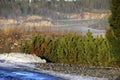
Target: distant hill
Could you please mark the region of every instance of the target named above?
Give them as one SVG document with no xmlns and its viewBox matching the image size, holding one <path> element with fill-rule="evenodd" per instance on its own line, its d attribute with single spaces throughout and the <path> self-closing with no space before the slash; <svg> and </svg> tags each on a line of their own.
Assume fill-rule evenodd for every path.
<svg viewBox="0 0 120 80">
<path fill-rule="evenodd" d="M 0 0 L 0 17 L 9 18 L 17 18 L 18 16 L 35 15 L 46 16 L 47 18 L 49 14 L 49 17 L 60 19 L 66 18 L 67 17 L 61 14 L 81 13 L 82 15 L 82 12 L 96 12 L 101 13 L 110 11 L 109 10 L 109 0 L 91 0 L 93 1 L 89 0 L 78 0 L 70 2 L 67 2 L 63 0 L 58 1 L 56 0 L 50 0 L 52 1 L 44 0 L 31 0 L 31 3 L 30 0 Z"/>
</svg>

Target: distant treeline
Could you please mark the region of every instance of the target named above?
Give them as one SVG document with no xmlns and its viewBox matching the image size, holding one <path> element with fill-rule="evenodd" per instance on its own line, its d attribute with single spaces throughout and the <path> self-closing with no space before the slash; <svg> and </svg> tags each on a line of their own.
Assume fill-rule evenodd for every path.
<svg viewBox="0 0 120 80">
<path fill-rule="evenodd" d="M 100 10 L 108 10 L 109 8 L 109 0 L 78 0 L 70 2 L 71 1 L 58 0 L 60 1 L 56 0 L 50 0 L 52 1 L 44 0 L 0 0 L 0 16 L 7 18 L 20 16 L 24 16 L 29 14 L 30 15 L 34 15 L 32 14 L 39 15 L 43 15 L 54 14 L 54 12 L 58 11 L 56 12 L 67 13 L 76 13 L 85 11 Z"/>
</svg>

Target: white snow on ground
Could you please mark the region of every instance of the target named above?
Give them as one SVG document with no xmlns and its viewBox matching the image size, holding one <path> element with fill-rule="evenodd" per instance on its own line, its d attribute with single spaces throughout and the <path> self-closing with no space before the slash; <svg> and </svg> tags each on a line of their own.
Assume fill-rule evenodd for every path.
<svg viewBox="0 0 120 80">
<path fill-rule="evenodd" d="M 26 66 L 26 67 L 35 67 L 35 65 L 30 63 L 46 63 L 46 60 L 45 59 L 41 59 L 41 58 L 34 55 L 26 54 L 25 53 L 3 53 L 3 54 L 0 54 L 0 61 L 4 62 L 4 63 L 0 63 L 0 66 L 3 66 L 6 65 L 6 66 L 13 66 L 14 67 L 15 65 L 19 65 L 19 66 Z M 5 65 L 4 63 L 6 63 Z M 1 64 L 4 64 L 4 65 Z"/>
<path fill-rule="evenodd" d="M 46 63 L 46 60 L 42 59 L 41 58 L 34 55 L 27 54 L 21 53 L 3 53 L 5 54 L 0 54 L 0 60 L 4 60 L 5 62 L 18 63 Z"/>
<path fill-rule="evenodd" d="M 33 71 L 35 69 L 35 65 L 33 64 L 28 64 L 31 63 L 37 63 L 35 62 L 42 63 L 46 63 L 46 60 L 40 58 L 34 55 L 25 54 L 21 53 L 11 53 L 7 54 L 9 53 L 3 53 L 5 54 L 0 54 L 0 67 L 13 68 L 24 68 L 24 70 L 26 66 L 26 69 L 30 69 L 31 68 L 32 69 L 33 67 Z M 79 75 L 71 74 L 67 74 L 59 72 L 52 71 L 48 70 L 44 70 L 36 68 L 40 73 L 44 73 L 59 77 L 65 78 L 67 80 L 109 80 L 105 78 L 102 78 L 88 76 Z"/>
</svg>

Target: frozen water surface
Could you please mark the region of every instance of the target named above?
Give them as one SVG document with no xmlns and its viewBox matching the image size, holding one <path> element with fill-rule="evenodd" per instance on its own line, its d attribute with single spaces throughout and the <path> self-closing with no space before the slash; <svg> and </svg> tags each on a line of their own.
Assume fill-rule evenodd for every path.
<svg viewBox="0 0 120 80">
<path fill-rule="evenodd" d="M 9 70 L 5 69 L 0 69 L 0 80 L 61 80 L 63 79 L 53 76 L 52 76 L 45 74 L 32 72 L 19 70 L 11 70 L 13 69 Z"/>
<path fill-rule="evenodd" d="M 36 68 L 34 64 L 30 64 L 33 63 L 37 62 L 41 63 L 39 62 L 43 63 L 44 62 L 45 64 L 45 60 L 43 60 L 39 58 L 36 56 L 25 54 L 17 53 L 13 53 L 7 54 L 8 53 L 4 54 L 0 54 L 0 80 L 107 80 L 109 79 L 95 77 L 87 76 L 80 75 L 68 74 L 52 71 L 48 70 L 44 70 Z M 32 68 L 32 72 L 31 70 Z M 36 70 L 38 71 L 35 71 Z"/>
</svg>

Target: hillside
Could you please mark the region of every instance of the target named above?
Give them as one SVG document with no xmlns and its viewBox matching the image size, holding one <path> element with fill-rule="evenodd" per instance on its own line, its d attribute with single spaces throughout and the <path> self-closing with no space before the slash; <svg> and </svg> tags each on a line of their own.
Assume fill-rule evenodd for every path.
<svg viewBox="0 0 120 80">
<path fill-rule="evenodd" d="M 85 12 L 95 12 L 99 13 L 108 12 L 109 6 L 109 0 L 91 0 L 93 1 L 89 0 L 79 0 L 71 2 L 66 1 L 62 0 L 58 1 L 54 0 L 49 1 L 45 0 L 30 0 L 32 1 L 30 4 L 29 0 L 21 0 L 23 1 L 19 0 L 0 0 L 0 17 L 5 18 L 16 18 L 20 16 L 33 15 L 37 15 L 41 16 L 48 17 L 55 19 L 65 19 L 71 14 L 78 14 L 82 15 Z"/>
</svg>

